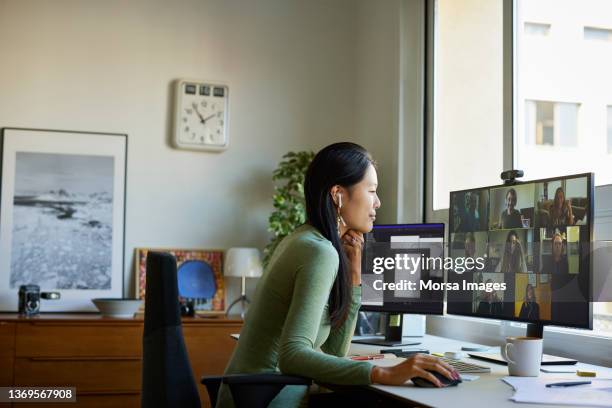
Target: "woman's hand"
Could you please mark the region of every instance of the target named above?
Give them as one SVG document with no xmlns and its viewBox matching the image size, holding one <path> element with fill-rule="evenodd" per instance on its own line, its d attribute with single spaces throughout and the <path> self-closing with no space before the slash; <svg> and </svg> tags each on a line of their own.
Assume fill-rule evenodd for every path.
<svg viewBox="0 0 612 408">
<path fill-rule="evenodd" d="M 371 379 L 372 383 L 388 385 L 402 385 L 410 379 L 416 377 L 420 377 L 430 381 L 438 387 L 442 387 L 441 383 L 430 371 L 435 371 L 452 380 L 459 378 L 459 373 L 448 364 L 434 356 L 423 354 L 416 354 L 401 363 L 391 367 L 385 367 L 373 366 L 371 373 Z"/>
<path fill-rule="evenodd" d="M 344 250 L 347 256 L 352 276 L 353 286 L 359 286 L 361 283 L 361 258 L 364 241 L 363 234 L 354 230 L 348 230 L 341 238 Z"/>
</svg>

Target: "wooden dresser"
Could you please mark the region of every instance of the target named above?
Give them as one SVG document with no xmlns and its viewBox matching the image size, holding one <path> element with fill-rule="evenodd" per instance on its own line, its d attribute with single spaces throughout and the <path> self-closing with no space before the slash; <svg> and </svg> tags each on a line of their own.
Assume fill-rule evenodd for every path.
<svg viewBox="0 0 612 408">
<path fill-rule="evenodd" d="M 140 401 L 143 318 L 124 319 L 104 318 L 98 315 L 64 314 L 42 315 L 32 318 L 21 317 L 15 314 L 0 314 L 0 386 L 71 386 L 77 389 L 77 403 L 67 405 L 83 407 L 140 407 Z M 205 388 L 198 383 L 201 375 L 214 375 L 222 373 L 237 342 L 229 336 L 240 331 L 243 322 L 238 318 L 183 318 L 183 331 L 192 369 L 197 380 L 203 407 L 210 406 Z M 16 407 L 40 406 L 40 404 L 15 403 Z M 56 406 L 51 403 L 44 403 L 45 407 Z M 3 408 L 11 404 L 0 404 Z M 57 405 L 66 407 L 66 403 Z"/>
</svg>

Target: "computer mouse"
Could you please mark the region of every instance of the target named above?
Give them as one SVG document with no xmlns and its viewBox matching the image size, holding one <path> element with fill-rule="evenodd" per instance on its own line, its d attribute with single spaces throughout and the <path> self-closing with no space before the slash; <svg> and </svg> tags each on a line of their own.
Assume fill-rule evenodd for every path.
<svg viewBox="0 0 612 408">
<path fill-rule="evenodd" d="M 451 386 L 455 386 L 462 382 L 462 379 L 453 380 L 449 379 L 442 374 L 436 371 L 426 370 L 431 373 L 442 383 L 443 387 Z M 433 388 L 437 386 L 430 381 L 421 377 L 415 377 L 411 379 L 416 387 Z"/>
</svg>

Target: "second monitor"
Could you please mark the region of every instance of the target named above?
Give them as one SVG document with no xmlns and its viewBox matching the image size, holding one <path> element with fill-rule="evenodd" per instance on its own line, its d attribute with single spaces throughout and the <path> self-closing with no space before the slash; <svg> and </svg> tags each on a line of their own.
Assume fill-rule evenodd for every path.
<svg viewBox="0 0 612 408">
<path fill-rule="evenodd" d="M 382 290 L 382 284 L 396 284 L 402 282 L 413 282 L 417 284 L 421 279 L 442 283 L 444 275 L 442 269 L 420 268 L 412 273 L 399 265 L 392 268 L 385 268 L 384 272 L 375 271 L 375 258 L 391 258 L 399 255 L 407 257 L 443 257 L 444 247 L 444 224 L 436 223 L 432 224 L 410 224 L 376 225 L 370 233 L 366 234 L 362 262 L 362 311 L 381 312 L 387 314 L 385 337 L 353 340 L 357 343 L 387 346 L 405 345 L 402 341 L 402 314 L 420 314 L 443 315 L 443 290 L 407 290 L 406 288 L 393 290 Z"/>
</svg>

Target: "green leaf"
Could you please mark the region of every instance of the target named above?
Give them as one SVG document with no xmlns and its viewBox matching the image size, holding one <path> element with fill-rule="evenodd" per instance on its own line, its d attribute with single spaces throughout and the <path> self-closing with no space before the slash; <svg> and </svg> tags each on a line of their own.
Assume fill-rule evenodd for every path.
<svg viewBox="0 0 612 408">
<path fill-rule="evenodd" d="M 314 156 L 313 151 L 303 151 L 295 152 L 291 151 L 283 155 L 278 167 L 272 172 L 272 178 L 274 185 L 274 193 L 272 197 L 274 210 L 268 218 L 268 230 L 274 234 L 264 251 L 263 264 L 267 265 L 277 245 L 283 238 L 291 233 L 306 220 L 306 214 L 303 183 L 307 169 Z"/>
</svg>

